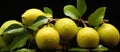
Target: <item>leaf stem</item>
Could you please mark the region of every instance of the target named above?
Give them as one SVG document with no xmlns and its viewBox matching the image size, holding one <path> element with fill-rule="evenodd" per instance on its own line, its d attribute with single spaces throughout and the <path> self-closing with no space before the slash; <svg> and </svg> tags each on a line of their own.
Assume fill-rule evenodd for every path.
<svg viewBox="0 0 120 52">
<path fill-rule="evenodd" d="M 84 27 L 87 27 L 87 25 L 86 25 L 84 20 L 82 18 L 78 19 L 83 23 Z"/>
<path fill-rule="evenodd" d="M 49 19 L 48 23 L 51 23 L 57 21 L 58 19 L 51 18 L 53 19 Z"/>
</svg>

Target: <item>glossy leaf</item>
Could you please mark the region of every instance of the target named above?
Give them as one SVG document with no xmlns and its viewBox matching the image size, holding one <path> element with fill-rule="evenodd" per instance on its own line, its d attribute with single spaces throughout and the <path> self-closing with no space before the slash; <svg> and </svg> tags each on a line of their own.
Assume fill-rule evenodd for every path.
<svg viewBox="0 0 120 52">
<path fill-rule="evenodd" d="M 87 8 L 85 1 L 86 0 L 77 0 L 77 8 L 80 14 L 80 17 L 86 12 Z"/>
<path fill-rule="evenodd" d="M 88 24 L 91 26 L 95 27 L 100 25 L 103 21 L 104 15 L 105 15 L 106 7 L 101 7 L 97 9 L 95 9 L 97 10 L 93 12 L 88 18 Z"/>
<path fill-rule="evenodd" d="M 79 48 L 72 48 L 68 50 L 71 51 L 80 51 L 85 52 L 89 51 L 89 49 Z"/>
<path fill-rule="evenodd" d="M 6 47 L 6 44 L 3 38 L 3 37 L 0 36 L 0 48 L 2 48 Z"/>
<path fill-rule="evenodd" d="M 104 51 L 108 51 L 109 49 L 108 48 L 101 45 L 98 45 L 98 47 L 93 49 L 88 49 L 82 48 L 76 47 L 78 48 L 72 48 L 68 50 L 71 51 L 75 51 L 86 52 L 90 52 L 88 51 L 92 52 L 90 51 L 94 52 L 97 51 L 95 52 L 99 52 L 100 50 L 100 52 Z"/>
<path fill-rule="evenodd" d="M 53 12 L 50 8 L 46 7 L 43 8 L 45 13 L 53 14 Z"/>
<path fill-rule="evenodd" d="M 7 45 L 9 45 L 13 40 L 15 36 L 20 35 L 24 33 L 25 33 L 26 30 L 23 28 L 18 28 L 14 29 L 8 30 L 2 33 L 2 37 L 3 37 Z M 11 39 L 11 37 L 12 37 L 12 38 Z"/>
<path fill-rule="evenodd" d="M 3 34 L 3 36 L 6 35 L 17 35 L 21 34 L 25 32 L 25 28 L 18 28 L 14 29 L 8 30 L 1 34 Z"/>
<path fill-rule="evenodd" d="M 17 28 L 19 28 L 24 27 L 18 24 L 13 24 L 9 26 L 6 30 L 6 31 L 9 30 Z"/>
<path fill-rule="evenodd" d="M 67 17 L 68 16 L 73 19 L 79 19 L 80 15 L 79 11 L 72 5 L 66 5 L 64 8 L 64 13 Z"/>
<path fill-rule="evenodd" d="M 96 48 L 91 50 L 94 51 L 108 51 L 109 49 L 108 48 L 103 46 L 104 45 L 100 45 Z"/>
<path fill-rule="evenodd" d="M 2 48 L 1 50 L 0 48 L 0 52 L 14 52 L 12 50 L 8 49 L 6 49 Z"/>
<path fill-rule="evenodd" d="M 0 29 L 0 35 L 6 31 L 13 29 L 20 28 L 24 26 L 17 24 L 12 24 L 10 25 L 5 29 Z"/>
<path fill-rule="evenodd" d="M 16 52 L 36 52 L 35 49 L 31 49 L 24 48 L 16 50 Z"/>
<path fill-rule="evenodd" d="M 44 13 L 44 17 L 45 15 L 48 19 L 52 19 L 53 15 L 48 13 Z"/>
<path fill-rule="evenodd" d="M 53 12 L 50 8 L 46 7 L 44 7 L 44 10 L 45 14 L 44 14 L 47 18 L 51 19 L 53 16 Z"/>
<path fill-rule="evenodd" d="M 34 30 L 36 30 L 41 26 L 47 23 L 48 22 L 48 18 L 44 16 L 39 16 L 35 21 L 33 25 L 32 25 L 28 27 Z"/>
<path fill-rule="evenodd" d="M 30 36 L 30 34 L 28 33 L 23 33 L 23 34 L 16 36 L 15 37 L 13 41 L 10 45 L 9 47 L 8 45 L 8 49 L 12 50 L 23 47 L 24 46 L 25 46 L 27 41 Z"/>
</svg>

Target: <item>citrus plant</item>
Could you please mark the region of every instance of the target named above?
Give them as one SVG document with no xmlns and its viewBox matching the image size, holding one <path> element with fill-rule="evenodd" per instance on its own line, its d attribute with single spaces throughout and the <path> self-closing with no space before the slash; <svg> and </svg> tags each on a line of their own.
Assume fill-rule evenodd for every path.
<svg viewBox="0 0 120 52">
<path fill-rule="evenodd" d="M 43 7 L 43 11 L 40 9 L 36 8 L 32 8 L 25 11 L 21 16 L 21 22 L 14 20 L 9 20 L 3 23 L 1 27 L 0 28 L 0 52 L 9 52 L 13 51 L 20 52 L 31 52 L 44 51 L 48 50 L 49 51 L 63 50 L 74 51 L 107 51 L 110 49 L 108 48 L 113 48 L 117 46 L 119 44 L 120 38 L 119 32 L 116 27 L 111 24 L 109 24 L 108 20 L 107 23 L 104 19 L 106 10 L 106 7 L 101 7 L 97 8 L 94 12 L 89 15 L 88 18 L 83 20 L 82 16 L 86 13 L 87 7 L 85 0 L 76 0 L 76 6 L 72 5 L 65 5 L 63 9 L 63 10 L 65 17 L 61 18 L 53 18 L 53 10 L 48 7 Z M 109 40 L 111 39 L 112 41 Z M 112 42 L 113 41 L 115 42 Z"/>
</svg>

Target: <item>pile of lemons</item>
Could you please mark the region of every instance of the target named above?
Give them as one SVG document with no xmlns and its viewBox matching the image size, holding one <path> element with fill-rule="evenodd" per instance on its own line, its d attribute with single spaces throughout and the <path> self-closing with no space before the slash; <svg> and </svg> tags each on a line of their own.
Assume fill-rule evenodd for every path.
<svg viewBox="0 0 120 52">
<path fill-rule="evenodd" d="M 74 38 L 77 40 L 75 40 L 77 43 L 78 47 L 85 48 L 95 48 L 100 44 L 101 44 L 107 47 L 114 47 L 118 45 L 120 40 L 120 36 L 119 32 L 117 28 L 111 24 L 107 23 L 103 23 L 97 28 L 96 29 L 88 26 L 85 26 L 79 29 L 78 24 L 74 22 L 75 21 L 70 18 L 64 17 L 65 18 L 57 19 L 53 25 L 55 26 L 51 26 L 47 24 L 43 27 L 39 29 L 35 34 L 34 32 L 35 36 L 35 42 L 39 49 L 56 49 L 60 44 L 60 40 L 63 40 L 68 42 Z M 8 26 L 12 24 L 20 24 L 22 26 L 27 25 L 25 26 L 29 26 L 32 25 L 37 18 L 37 17 L 42 15 L 45 16 L 46 16 L 44 12 L 42 10 L 35 8 L 31 8 L 33 9 L 29 9 L 24 12 L 21 17 L 22 17 L 22 22 L 19 22 L 15 20 L 10 20 L 5 22 L 0 28 L 0 33 L 4 32 L 2 31 L 6 29 L 7 29 Z M 4 45 L 0 45 L 1 47 Z"/>
</svg>

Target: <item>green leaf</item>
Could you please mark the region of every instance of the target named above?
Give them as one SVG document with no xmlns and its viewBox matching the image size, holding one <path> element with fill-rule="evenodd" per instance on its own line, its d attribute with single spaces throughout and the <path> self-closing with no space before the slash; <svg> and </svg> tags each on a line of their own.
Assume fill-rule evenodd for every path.
<svg viewBox="0 0 120 52">
<path fill-rule="evenodd" d="M 10 29 L 10 26 L 15 26 L 11 28 L 16 28 L 20 26 L 23 26 L 21 22 L 14 20 L 7 20 L 9 21 L 5 21 L 0 28 L 0 34 L 4 32 L 5 30 Z"/>
<path fill-rule="evenodd" d="M 36 30 L 41 26 L 45 24 L 47 24 L 48 20 L 48 18 L 44 16 L 39 16 L 35 21 L 33 25 L 32 25 L 28 27 L 34 30 Z"/>
<path fill-rule="evenodd" d="M 6 31 L 13 29 L 19 28 L 23 28 L 23 26 L 19 24 L 12 24 L 10 25 L 6 28 L 0 29 L 0 35 Z"/>
<path fill-rule="evenodd" d="M 19 28 L 24 27 L 22 25 L 16 24 L 12 24 L 7 27 L 8 28 L 2 29 L 0 31 L 0 35 L 1 35 L 5 32 L 9 30 Z"/>
<path fill-rule="evenodd" d="M 18 28 L 14 29 L 8 30 L 2 33 L 4 35 L 2 36 L 7 35 L 18 35 L 24 33 L 26 31 L 25 28 Z"/>
<path fill-rule="evenodd" d="M 98 45 L 98 47 L 97 48 L 91 49 L 79 48 L 79 47 L 68 49 L 70 51 L 74 51 L 87 52 L 91 51 L 90 52 L 92 51 L 93 52 L 97 51 L 95 52 L 99 52 L 100 50 L 100 52 L 104 51 L 108 51 L 109 49 L 108 48 L 103 46 L 104 45 Z"/>
<path fill-rule="evenodd" d="M 11 43 L 15 36 L 19 35 L 23 35 L 21 34 L 25 33 L 26 30 L 23 28 L 18 28 L 14 29 L 8 30 L 2 33 L 2 37 L 3 37 L 7 45 L 9 45 Z M 12 38 L 11 39 L 11 37 L 12 37 Z"/>
<path fill-rule="evenodd" d="M 17 28 L 21 28 L 24 27 L 18 24 L 13 24 L 9 26 L 6 30 L 6 31 L 9 30 Z"/>
<path fill-rule="evenodd" d="M 45 13 L 53 14 L 53 12 L 50 8 L 46 7 L 43 8 Z"/>
<path fill-rule="evenodd" d="M 52 19 L 53 15 L 48 13 L 44 13 L 44 17 L 45 15 L 48 19 Z"/>
<path fill-rule="evenodd" d="M 89 49 L 79 48 L 72 48 L 67 50 L 72 51 L 78 51 L 85 52 L 89 51 Z"/>
<path fill-rule="evenodd" d="M 86 12 L 87 8 L 85 1 L 86 0 L 77 0 L 77 8 L 80 14 L 80 17 Z"/>
<path fill-rule="evenodd" d="M 88 24 L 91 26 L 95 27 L 100 25 L 103 21 L 104 15 L 105 15 L 106 7 L 101 7 L 97 9 L 95 9 L 97 10 L 93 12 L 88 18 Z"/>
<path fill-rule="evenodd" d="M 98 47 L 94 49 L 91 50 L 94 51 L 108 51 L 109 49 L 108 48 L 103 46 L 104 45 L 98 45 Z"/>
<path fill-rule="evenodd" d="M 24 48 L 16 50 L 16 52 L 36 52 L 35 49 L 31 49 Z"/>
<path fill-rule="evenodd" d="M 79 19 L 80 15 L 79 11 L 72 5 L 66 5 L 64 8 L 64 14 L 67 16 L 71 17 L 73 19 Z"/>
<path fill-rule="evenodd" d="M 12 50 L 8 49 L 6 49 L 2 48 L 1 50 L 0 48 L 0 52 L 14 52 Z"/>
<path fill-rule="evenodd" d="M 3 38 L 3 37 L 0 36 L 0 48 L 2 48 L 6 47 L 6 44 Z"/>
<path fill-rule="evenodd" d="M 9 47 L 8 45 L 8 49 L 13 50 L 19 48 L 20 48 L 26 45 L 27 40 L 29 39 L 30 35 L 29 33 L 26 33 L 19 35 L 15 37 L 13 41 L 10 45 Z"/>
<path fill-rule="evenodd" d="M 45 13 L 44 15 L 48 18 L 51 19 L 53 16 L 53 12 L 50 8 L 46 7 L 43 8 Z"/>
</svg>

